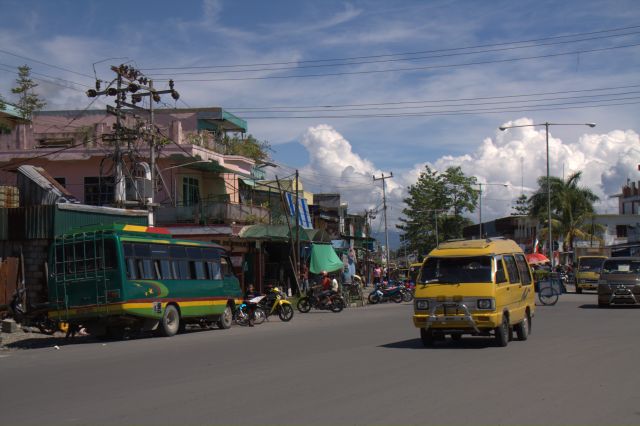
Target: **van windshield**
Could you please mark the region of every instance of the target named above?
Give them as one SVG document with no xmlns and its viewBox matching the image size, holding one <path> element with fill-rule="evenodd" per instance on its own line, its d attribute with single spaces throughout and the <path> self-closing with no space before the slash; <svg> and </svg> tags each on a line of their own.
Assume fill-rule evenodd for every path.
<svg viewBox="0 0 640 426">
<path fill-rule="evenodd" d="M 421 276 L 420 274 L 421 282 L 427 284 L 438 283 L 442 284 L 461 283 L 492 283 L 492 270 L 491 268 L 492 256 L 474 256 L 472 257 L 431 257 L 427 259 L 423 266 Z"/>
<path fill-rule="evenodd" d="M 603 262 L 604 258 L 581 258 L 579 264 L 579 271 L 584 272 L 588 271 L 599 272 Z"/>
<path fill-rule="evenodd" d="M 609 259 L 604 262 L 602 266 L 602 273 L 609 274 L 636 274 L 640 273 L 640 261 L 638 260 Z"/>
</svg>

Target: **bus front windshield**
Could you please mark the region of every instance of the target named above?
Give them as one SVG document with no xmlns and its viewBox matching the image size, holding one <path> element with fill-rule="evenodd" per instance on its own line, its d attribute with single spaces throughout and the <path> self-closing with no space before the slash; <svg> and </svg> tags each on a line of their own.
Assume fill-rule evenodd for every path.
<svg viewBox="0 0 640 426">
<path fill-rule="evenodd" d="M 445 257 L 447 258 L 431 257 L 424 263 L 420 277 L 423 284 L 432 284 L 477 283 L 492 283 L 492 257 L 488 256 L 475 256 L 471 257 Z"/>
<path fill-rule="evenodd" d="M 579 271 L 584 272 L 588 271 L 593 272 L 599 272 L 601 268 L 602 264 L 604 260 L 603 258 L 580 258 Z"/>
</svg>

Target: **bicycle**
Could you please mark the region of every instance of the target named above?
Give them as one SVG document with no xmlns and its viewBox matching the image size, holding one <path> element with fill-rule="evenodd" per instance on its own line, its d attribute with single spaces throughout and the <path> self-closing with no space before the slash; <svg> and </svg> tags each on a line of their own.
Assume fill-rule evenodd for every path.
<svg viewBox="0 0 640 426">
<path fill-rule="evenodd" d="M 560 281 L 552 278 L 551 280 L 543 281 L 539 282 L 538 298 L 541 304 L 549 306 L 552 306 L 556 304 L 559 298 L 561 291 L 559 288 L 561 285 Z"/>
</svg>

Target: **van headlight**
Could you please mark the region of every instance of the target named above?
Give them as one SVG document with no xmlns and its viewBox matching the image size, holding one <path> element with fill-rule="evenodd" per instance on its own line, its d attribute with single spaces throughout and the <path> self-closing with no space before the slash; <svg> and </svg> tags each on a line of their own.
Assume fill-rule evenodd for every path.
<svg viewBox="0 0 640 426">
<path fill-rule="evenodd" d="M 477 302 L 477 309 L 482 310 L 493 310 L 495 305 L 494 304 L 494 299 L 478 299 Z"/>
<path fill-rule="evenodd" d="M 429 301 L 425 299 L 416 299 L 416 301 L 415 305 L 417 310 L 428 310 L 429 308 Z"/>
</svg>

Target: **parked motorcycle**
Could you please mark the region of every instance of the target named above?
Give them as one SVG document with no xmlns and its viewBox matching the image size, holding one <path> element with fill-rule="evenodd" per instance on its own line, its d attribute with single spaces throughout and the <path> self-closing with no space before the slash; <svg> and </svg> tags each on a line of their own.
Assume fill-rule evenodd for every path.
<svg viewBox="0 0 640 426">
<path fill-rule="evenodd" d="M 310 294 L 299 299 L 297 305 L 297 309 L 302 313 L 308 313 L 312 308 L 320 310 L 330 310 L 336 313 L 341 312 L 345 306 L 345 302 L 343 298 L 340 294 L 336 293 L 331 294 L 327 300 L 323 300 L 314 292 L 310 293 Z"/>
<path fill-rule="evenodd" d="M 292 305 L 282 294 L 278 287 L 274 287 L 268 291 L 265 297 L 258 303 L 258 307 L 261 308 L 266 315 L 266 317 L 277 314 L 281 320 L 286 322 L 292 319 L 294 312 Z"/>
<path fill-rule="evenodd" d="M 49 335 L 53 335 L 56 331 L 60 330 L 60 324 L 48 317 L 48 303 L 43 303 L 36 305 L 32 305 L 26 306 L 25 301 L 26 289 L 20 286 L 15 292 L 9 305 L 9 313 L 15 320 L 15 321 L 23 326 L 32 327 L 36 326 L 41 333 Z"/>
<path fill-rule="evenodd" d="M 259 306 L 255 306 L 253 312 L 253 318 L 250 318 L 249 312 L 250 306 L 245 302 L 244 302 L 238 306 L 234 314 L 234 318 L 237 324 L 244 326 L 254 324 L 258 324 L 262 323 L 266 319 L 266 315 L 263 309 Z"/>
<path fill-rule="evenodd" d="M 368 296 L 368 300 L 370 304 L 375 304 L 391 300 L 396 303 L 401 303 L 403 300 L 403 294 L 400 289 L 400 286 L 384 287 L 380 284 L 375 284 L 374 288 Z"/>
</svg>

